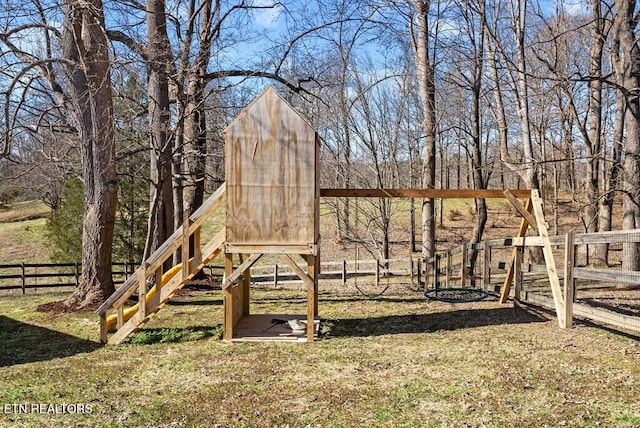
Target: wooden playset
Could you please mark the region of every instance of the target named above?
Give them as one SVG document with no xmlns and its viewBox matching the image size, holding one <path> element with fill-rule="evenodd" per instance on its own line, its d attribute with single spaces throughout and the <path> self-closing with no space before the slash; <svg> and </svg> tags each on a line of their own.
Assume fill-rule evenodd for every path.
<svg viewBox="0 0 640 428">
<path fill-rule="evenodd" d="M 100 316 L 100 340 L 104 343 L 119 343 L 128 335 L 140 328 L 176 293 L 197 273 L 219 255 L 225 254 L 225 278 L 222 285 L 224 296 L 224 339 L 228 341 L 273 340 L 313 341 L 318 331 L 318 279 L 320 255 L 319 197 L 481 198 L 507 198 L 522 217 L 517 239 L 523 240 L 529 227 L 537 231 L 546 261 L 559 324 L 564 327 L 564 302 L 543 215 L 541 201 L 537 191 L 517 190 L 393 189 L 320 189 L 319 180 L 320 141 L 316 132 L 271 86 L 254 100 L 225 130 L 225 168 L 226 182 L 192 215 L 137 270 L 97 311 Z M 307 292 L 307 309 L 305 315 L 278 314 L 258 315 L 251 314 L 249 269 L 265 254 L 280 257 L 305 284 Z M 201 226 L 223 203 L 226 210 L 224 227 L 205 244 L 201 243 Z M 510 269 L 502 291 L 501 302 L 507 301 L 514 272 Z M 178 250 L 181 255 L 181 263 L 163 271 Z M 125 303 L 137 292 L 139 303 L 133 307 L 125 309 Z M 299 266 L 295 258 L 302 258 L 306 269 Z M 518 198 L 526 199 L 524 205 Z"/>
</svg>

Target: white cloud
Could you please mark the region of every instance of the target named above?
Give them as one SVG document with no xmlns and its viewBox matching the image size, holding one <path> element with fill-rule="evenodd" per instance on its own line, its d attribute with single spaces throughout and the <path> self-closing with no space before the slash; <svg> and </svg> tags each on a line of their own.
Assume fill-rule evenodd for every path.
<svg viewBox="0 0 640 428">
<path fill-rule="evenodd" d="M 255 22 L 261 27 L 268 28 L 276 27 L 283 7 L 278 3 L 272 0 L 253 0 L 253 6 L 264 7 L 266 8 L 254 9 L 253 14 Z"/>
<path fill-rule="evenodd" d="M 587 3 L 581 0 L 565 0 L 561 2 L 562 10 L 569 15 L 574 16 L 582 16 L 590 12 Z"/>
</svg>

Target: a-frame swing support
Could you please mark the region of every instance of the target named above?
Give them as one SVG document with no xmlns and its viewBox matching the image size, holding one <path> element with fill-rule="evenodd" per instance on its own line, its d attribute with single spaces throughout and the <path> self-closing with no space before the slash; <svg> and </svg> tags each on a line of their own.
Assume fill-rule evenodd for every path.
<svg viewBox="0 0 640 428">
<path fill-rule="evenodd" d="M 537 190 L 531 190 L 531 195 L 526 201 L 525 207 L 507 190 L 505 195 L 509 201 L 522 216 L 520 226 L 516 237 L 520 238 L 519 242 L 514 242 L 515 247 L 512 253 L 506 277 L 502 289 L 501 287 L 500 303 L 506 303 L 514 277 L 515 263 L 519 247 L 524 247 L 525 241 L 529 241 L 528 244 L 542 247 L 543 254 L 547 268 L 549 281 L 554 303 L 557 318 L 559 326 L 564 329 L 571 327 L 568 321 L 565 310 L 567 302 L 566 296 L 563 296 L 546 224 L 543 210 L 542 201 Z M 537 239 L 525 237 L 527 231 L 530 226 L 539 233 Z"/>
<path fill-rule="evenodd" d="M 542 200 L 537 190 L 514 189 L 510 190 L 488 189 L 344 189 L 321 189 L 321 197 L 385 197 L 418 198 L 460 199 L 465 198 L 506 198 L 522 218 L 514 244 L 514 248 L 505 280 L 501 290 L 500 303 L 507 303 L 514 276 L 515 261 L 519 247 L 523 247 L 525 242 L 529 245 L 542 247 L 555 308 L 559 326 L 564 329 L 569 327 L 565 311 L 566 301 L 562 293 L 555 261 L 553 255 L 543 211 Z M 538 232 L 538 236 L 525 237 L 529 227 Z M 524 205 L 520 202 L 519 198 L 526 200 Z"/>
</svg>

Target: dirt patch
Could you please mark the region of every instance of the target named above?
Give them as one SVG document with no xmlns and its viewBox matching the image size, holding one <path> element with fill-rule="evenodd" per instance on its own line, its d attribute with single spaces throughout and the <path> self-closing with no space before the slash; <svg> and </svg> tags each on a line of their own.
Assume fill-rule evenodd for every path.
<svg viewBox="0 0 640 428">
<path fill-rule="evenodd" d="M 70 307 L 65 303 L 67 302 L 63 300 L 61 301 L 57 301 L 45 303 L 37 306 L 35 311 L 39 312 L 64 313 L 71 313 L 78 312 L 78 310 Z"/>
</svg>

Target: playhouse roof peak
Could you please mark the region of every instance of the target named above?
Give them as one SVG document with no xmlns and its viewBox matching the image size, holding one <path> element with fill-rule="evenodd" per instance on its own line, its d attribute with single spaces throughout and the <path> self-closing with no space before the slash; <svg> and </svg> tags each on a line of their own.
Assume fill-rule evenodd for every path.
<svg viewBox="0 0 640 428">
<path fill-rule="evenodd" d="M 256 110 L 263 111 L 264 107 L 263 104 L 270 105 L 281 104 L 279 109 L 284 108 L 289 111 L 289 119 L 293 119 L 304 124 L 315 132 L 315 128 L 308 122 L 308 120 L 301 116 L 299 112 L 289 104 L 273 86 L 269 86 L 249 104 L 245 108 L 225 129 L 225 132 L 234 127 L 253 111 Z"/>
</svg>

